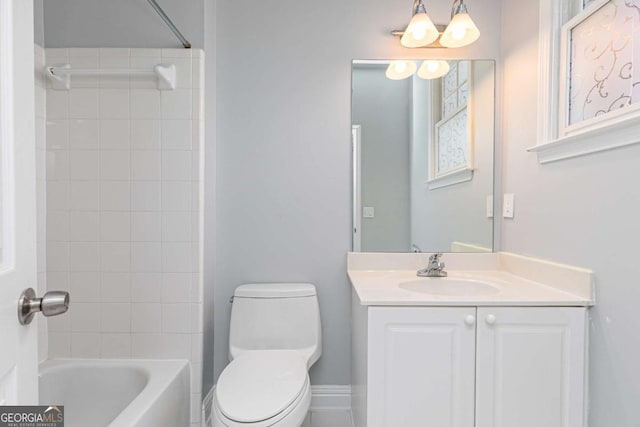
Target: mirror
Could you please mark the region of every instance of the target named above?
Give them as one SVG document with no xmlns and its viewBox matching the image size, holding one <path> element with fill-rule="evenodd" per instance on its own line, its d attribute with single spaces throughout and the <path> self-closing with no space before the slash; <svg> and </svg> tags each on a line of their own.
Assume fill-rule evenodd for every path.
<svg viewBox="0 0 640 427">
<path fill-rule="evenodd" d="M 365 252 L 493 252 L 494 123 L 495 63 L 489 60 L 413 61 L 352 61 L 353 206 L 353 250 Z M 426 70 L 435 70 L 441 77 L 434 78 Z"/>
</svg>

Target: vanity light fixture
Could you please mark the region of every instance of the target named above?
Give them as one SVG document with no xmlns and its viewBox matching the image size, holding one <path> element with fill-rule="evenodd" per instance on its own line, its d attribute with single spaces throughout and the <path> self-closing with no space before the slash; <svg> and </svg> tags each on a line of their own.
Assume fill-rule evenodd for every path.
<svg viewBox="0 0 640 427">
<path fill-rule="evenodd" d="M 393 80 L 401 80 L 410 77 L 418 70 L 417 73 L 418 77 L 425 79 L 435 79 L 444 76 L 449 71 L 450 67 L 448 62 L 444 60 L 424 60 L 419 69 L 414 61 L 406 60 L 392 60 L 389 64 L 385 73 L 386 77 Z"/>
<path fill-rule="evenodd" d="M 451 20 L 447 26 L 439 25 L 434 25 L 429 17 L 421 0 L 414 0 L 412 11 L 413 15 L 408 25 L 404 31 L 400 30 L 396 30 L 392 31 L 392 35 L 401 36 L 401 45 L 408 48 L 425 47 L 439 47 L 454 48 L 466 46 L 476 41 L 479 37 L 480 33 L 477 27 L 469 15 L 468 10 L 463 0 L 454 0 L 452 5 L 451 14 Z"/>
</svg>

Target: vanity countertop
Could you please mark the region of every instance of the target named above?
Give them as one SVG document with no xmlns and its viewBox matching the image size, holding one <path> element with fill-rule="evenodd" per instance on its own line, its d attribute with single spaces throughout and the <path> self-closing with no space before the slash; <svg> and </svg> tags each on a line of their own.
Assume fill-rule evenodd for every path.
<svg viewBox="0 0 640 427">
<path fill-rule="evenodd" d="M 445 254 L 443 259 L 447 264 L 448 278 L 418 278 L 415 271 L 425 266 L 429 254 L 382 254 L 350 253 L 348 257 L 348 275 L 361 305 L 382 306 L 394 305 L 434 306 L 594 306 L 593 273 L 589 270 L 518 255 L 506 253 L 480 254 Z"/>
</svg>

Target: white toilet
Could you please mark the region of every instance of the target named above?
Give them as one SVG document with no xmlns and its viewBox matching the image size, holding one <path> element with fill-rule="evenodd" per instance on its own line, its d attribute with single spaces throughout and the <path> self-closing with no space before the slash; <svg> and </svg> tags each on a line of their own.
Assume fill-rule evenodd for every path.
<svg viewBox="0 0 640 427">
<path fill-rule="evenodd" d="M 218 380 L 214 394 L 213 427 L 300 427 L 306 417 L 311 401 L 311 392 L 308 370 L 321 356 L 321 325 L 316 290 L 312 284 L 281 283 L 277 284 L 251 284 L 239 286 L 235 291 L 231 315 L 229 346 L 230 363 L 223 371 Z"/>
</svg>

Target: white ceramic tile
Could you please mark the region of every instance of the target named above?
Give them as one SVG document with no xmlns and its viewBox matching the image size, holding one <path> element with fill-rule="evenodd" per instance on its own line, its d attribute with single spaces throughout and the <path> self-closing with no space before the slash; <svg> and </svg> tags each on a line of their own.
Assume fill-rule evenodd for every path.
<svg viewBox="0 0 640 427">
<path fill-rule="evenodd" d="M 130 152 L 122 150 L 115 150 L 113 151 L 102 151 L 100 158 L 100 175 L 102 180 L 128 180 L 130 177 Z"/>
<path fill-rule="evenodd" d="M 69 272 L 69 282 L 71 298 L 73 303 L 80 302 L 100 302 L 100 287 L 101 285 L 99 272 Z"/>
<path fill-rule="evenodd" d="M 191 210 L 192 197 L 191 192 L 191 182 L 181 181 L 164 181 L 162 184 L 162 191 L 161 195 L 162 209 L 164 211 L 187 211 Z"/>
<path fill-rule="evenodd" d="M 130 77 L 130 87 L 133 89 L 157 89 L 157 79 L 155 75 L 148 75 L 132 74 Z M 131 68 L 153 70 L 156 65 L 163 63 L 159 55 L 156 56 L 133 56 L 130 58 Z"/>
<path fill-rule="evenodd" d="M 68 120 L 46 120 L 46 145 L 47 149 L 67 149 L 69 146 L 69 135 Z"/>
<path fill-rule="evenodd" d="M 163 242 L 162 247 L 162 266 L 163 272 L 191 272 L 191 244 L 184 242 Z"/>
<path fill-rule="evenodd" d="M 94 119 L 71 119 L 69 122 L 69 148 L 74 149 L 86 150 L 89 149 L 99 149 L 98 126 L 98 121 Z"/>
<path fill-rule="evenodd" d="M 125 119 L 129 118 L 129 89 L 100 89 L 99 93 L 99 97 L 100 119 Z"/>
<path fill-rule="evenodd" d="M 160 358 L 163 353 L 162 336 L 161 334 L 137 334 L 135 332 L 132 336 L 132 357 L 137 358 Z"/>
<path fill-rule="evenodd" d="M 47 60 L 63 61 L 67 61 L 69 56 L 69 49 L 65 48 L 46 48 L 45 53 Z"/>
<path fill-rule="evenodd" d="M 191 240 L 191 212 L 162 212 L 162 240 L 165 241 L 186 242 Z"/>
<path fill-rule="evenodd" d="M 161 216 L 160 212 L 131 212 L 131 240 L 135 242 L 144 242 L 161 241 Z"/>
<path fill-rule="evenodd" d="M 97 62 L 99 51 L 95 48 L 68 48 L 68 55 L 72 60 L 75 58 L 94 58 Z M 49 52 L 52 49 L 47 49 L 47 54 L 49 55 L 54 54 Z"/>
<path fill-rule="evenodd" d="M 69 61 L 72 68 L 81 69 L 87 69 L 98 68 L 98 57 L 97 50 L 89 48 L 87 52 L 70 52 Z M 98 84 L 98 76 L 94 75 L 76 75 L 71 77 L 71 88 L 96 88 Z"/>
<path fill-rule="evenodd" d="M 157 119 L 161 118 L 161 98 L 160 91 L 156 89 L 133 89 L 130 91 L 131 95 L 131 119 Z"/>
<path fill-rule="evenodd" d="M 202 363 L 196 363 L 190 363 L 191 383 L 191 394 L 200 394 L 202 391 Z"/>
<path fill-rule="evenodd" d="M 103 303 L 101 306 L 101 332 L 121 333 L 130 332 L 131 330 L 131 303 Z"/>
<path fill-rule="evenodd" d="M 48 289 L 70 289 L 69 274 L 67 271 L 57 271 L 59 272 L 51 271 L 47 271 L 46 278 Z"/>
<path fill-rule="evenodd" d="M 67 312 L 62 315 L 54 316 L 43 319 L 41 319 L 46 321 L 47 329 L 52 332 L 71 332 L 71 322 L 69 313 Z M 63 290 L 61 289 L 56 289 L 57 290 Z"/>
<path fill-rule="evenodd" d="M 176 334 L 162 333 L 162 348 L 161 357 L 169 359 L 189 359 L 190 355 L 191 339 L 191 334 Z"/>
<path fill-rule="evenodd" d="M 106 334 L 101 334 L 101 358 L 114 358 L 123 359 L 131 357 L 131 335 L 127 333 L 114 334 L 110 333 Z"/>
<path fill-rule="evenodd" d="M 48 181 L 46 187 L 46 201 L 48 211 L 63 210 L 68 209 L 69 205 L 69 183 L 61 181 Z"/>
<path fill-rule="evenodd" d="M 101 245 L 101 270 L 104 272 L 125 272 L 130 271 L 131 263 L 130 259 L 131 257 L 131 245 L 127 242 L 103 242 Z"/>
<path fill-rule="evenodd" d="M 192 146 L 192 129 L 193 125 L 191 120 L 162 120 L 162 150 L 191 150 Z"/>
<path fill-rule="evenodd" d="M 161 208 L 161 186 L 160 182 L 152 181 L 133 181 L 131 184 L 131 209 L 138 211 L 159 211 Z"/>
<path fill-rule="evenodd" d="M 47 213 L 46 218 L 47 222 L 46 227 L 48 231 L 46 234 L 46 239 L 51 242 L 58 241 L 68 241 L 69 237 L 69 212 L 57 211 Z"/>
<path fill-rule="evenodd" d="M 201 420 L 201 411 L 202 397 L 199 393 L 197 394 L 191 394 L 191 426 L 202 427 Z"/>
<path fill-rule="evenodd" d="M 200 334 L 203 333 L 203 304 L 192 303 L 190 306 L 191 314 L 190 324 L 191 332 Z"/>
<path fill-rule="evenodd" d="M 161 133 L 160 131 L 161 127 L 161 120 L 131 120 L 131 148 L 144 150 L 151 149 L 160 149 Z"/>
<path fill-rule="evenodd" d="M 195 89 L 203 87 L 203 83 L 201 80 L 204 75 L 204 60 L 194 58 L 192 65 L 192 87 Z"/>
<path fill-rule="evenodd" d="M 69 240 L 73 242 L 96 242 L 100 240 L 100 216 L 98 212 L 90 211 L 74 211 L 70 213 L 70 223 Z"/>
<path fill-rule="evenodd" d="M 163 303 L 185 303 L 190 302 L 191 284 L 191 273 L 162 273 L 162 299 Z"/>
<path fill-rule="evenodd" d="M 129 241 L 131 237 L 131 216 L 129 212 L 122 212 L 104 211 L 100 213 L 100 237 L 102 241 Z"/>
<path fill-rule="evenodd" d="M 99 178 L 100 170 L 100 154 L 98 151 L 76 150 L 71 150 L 69 153 L 69 178 L 73 180 L 95 180 Z"/>
<path fill-rule="evenodd" d="M 47 119 L 51 120 L 54 119 L 69 119 L 69 92 L 67 91 L 48 89 L 46 97 L 46 111 Z"/>
<path fill-rule="evenodd" d="M 134 303 L 132 306 L 132 333 L 161 333 L 161 304 L 157 303 Z"/>
<path fill-rule="evenodd" d="M 191 180 L 191 174 L 192 156 L 191 151 L 164 151 L 162 157 L 162 179 L 168 181 Z"/>
<path fill-rule="evenodd" d="M 162 59 L 169 58 L 191 58 L 192 53 L 192 49 L 176 48 L 162 48 Z"/>
<path fill-rule="evenodd" d="M 69 184 L 69 208 L 76 211 L 97 210 L 100 208 L 100 187 L 98 181 L 71 181 Z"/>
<path fill-rule="evenodd" d="M 100 148 L 103 150 L 128 150 L 130 147 L 130 122 L 127 120 L 102 120 L 99 122 Z"/>
<path fill-rule="evenodd" d="M 136 150 L 131 152 L 131 180 L 159 180 L 161 177 L 161 152 L 157 150 Z"/>
<path fill-rule="evenodd" d="M 132 242 L 131 247 L 132 247 L 131 258 L 131 267 L 133 272 L 160 272 L 162 267 L 161 264 L 161 246 L 160 242 Z"/>
<path fill-rule="evenodd" d="M 69 179 L 69 152 L 65 150 L 56 150 L 54 151 L 47 151 L 46 158 L 46 174 L 47 180 L 65 180 Z"/>
<path fill-rule="evenodd" d="M 151 57 L 160 58 L 161 56 L 161 49 L 149 48 L 131 48 L 130 51 L 130 55 L 132 60 L 138 57 Z"/>
<path fill-rule="evenodd" d="M 174 303 L 168 304 L 162 303 L 162 329 L 163 333 L 173 334 L 178 333 L 178 334 L 191 332 L 190 323 L 190 304 L 186 303 Z M 190 347 L 187 352 L 190 353 Z"/>
<path fill-rule="evenodd" d="M 163 91 L 161 94 L 161 117 L 164 119 L 192 119 L 192 91 L 188 89 L 177 89 L 172 91 Z"/>
<path fill-rule="evenodd" d="M 129 56 L 131 51 L 130 48 L 100 48 L 99 51 L 100 58 L 102 58 L 112 56 L 125 56 L 125 57 Z"/>
<path fill-rule="evenodd" d="M 131 275 L 127 272 L 101 272 L 101 302 L 131 302 Z"/>
<path fill-rule="evenodd" d="M 203 89 L 196 89 L 192 91 L 192 119 L 197 120 L 204 120 L 204 96 L 202 96 Z"/>
<path fill-rule="evenodd" d="M 69 242 L 69 271 L 100 271 L 100 264 L 101 252 L 100 243 L 96 242 Z"/>
<path fill-rule="evenodd" d="M 100 75 L 99 82 L 99 88 L 125 89 L 129 89 L 129 81 L 130 77 L 128 72 L 122 74 L 110 75 L 104 74 Z M 130 66 L 129 56 L 100 56 L 100 67 L 107 69 L 128 69 Z"/>
<path fill-rule="evenodd" d="M 196 273 L 192 273 L 191 292 L 191 302 L 196 303 L 203 303 L 203 289 L 201 281 L 201 276 L 199 272 L 194 272 Z"/>
<path fill-rule="evenodd" d="M 161 302 L 161 273 L 134 273 L 132 275 L 132 289 L 131 294 L 133 302 Z"/>
<path fill-rule="evenodd" d="M 59 358 L 67 358 L 71 357 L 71 333 L 62 333 L 50 331 L 48 337 L 49 335 L 48 344 L 48 355 L 50 359 Z"/>
<path fill-rule="evenodd" d="M 77 118 L 98 119 L 98 90 L 91 88 L 78 88 L 74 89 L 72 88 L 69 92 L 69 118 Z"/>
<path fill-rule="evenodd" d="M 190 361 L 194 362 L 202 362 L 203 358 L 203 334 L 192 334 L 192 345 Z"/>
<path fill-rule="evenodd" d="M 71 333 L 71 357 L 76 358 L 100 358 L 100 333 Z"/>
<path fill-rule="evenodd" d="M 100 332 L 100 303 L 74 303 L 76 304 L 71 304 L 68 312 L 71 317 L 71 328 L 72 332 Z"/>
<path fill-rule="evenodd" d="M 52 272 L 59 271 L 69 271 L 69 246 L 67 242 L 47 242 L 46 260 L 47 264 L 47 269 Z"/>
<path fill-rule="evenodd" d="M 191 59 L 172 58 L 170 62 L 175 65 L 176 69 L 176 89 L 190 89 L 192 86 L 192 78 Z"/>
<path fill-rule="evenodd" d="M 128 210 L 130 209 L 131 185 L 128 181 L 108 181 L 106 182 L 102 182 L 100 186 L 100 208 L 103 210 L 117 211 Z"/>
</svg>

